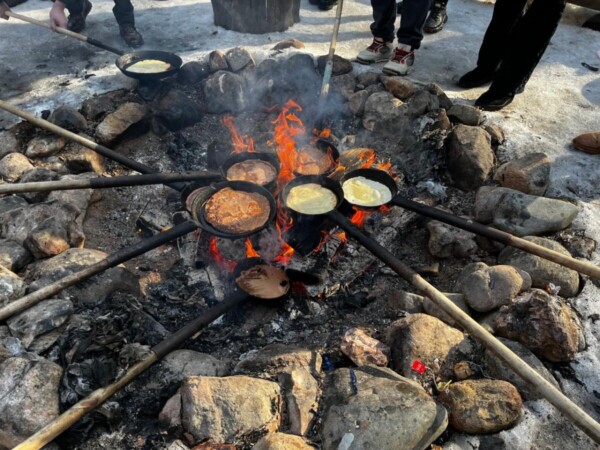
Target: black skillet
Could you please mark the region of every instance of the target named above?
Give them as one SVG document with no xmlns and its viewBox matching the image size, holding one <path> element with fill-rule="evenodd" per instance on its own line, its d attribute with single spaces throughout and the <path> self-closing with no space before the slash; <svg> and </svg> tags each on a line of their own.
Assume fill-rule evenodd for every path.
<svg viewBox="0 0 600 450">
<path fill-rule="evenodd" d="M 310 144 L 324 154 L 330 154 L 332 161 L 332 163 L 328 169 L 320 175 L 328 175 L 332 173 L 336 168 L 338 164 L 340 155 L 338 150 L 336 146 L 330 141 L 323 138 L 318 138 L 314 143 Z M 300 176 L 304 176 L 303 174 L 298 172 L 294 171 L 294 175 Z"/>
</svg>

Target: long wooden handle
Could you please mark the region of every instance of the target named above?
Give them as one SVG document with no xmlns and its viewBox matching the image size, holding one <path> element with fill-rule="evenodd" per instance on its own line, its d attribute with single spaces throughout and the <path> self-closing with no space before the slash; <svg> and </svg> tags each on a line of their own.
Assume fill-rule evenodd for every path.
<svg viewBox="0 0 600 450">
<path fill-rule="evenodd" d="M 88 37 L 61 27 L 52 28 L 49 23 L 37 20 L 24 15 L 19 14 L 12 11 L 9 11 L 5 13 L 10 17 L 30 23 L 39 26 L 49 29 L 56 32 L 79 40 L 84 42 L 88 42 Z"/>
<path fill-rule="evenodd" d="M 462 326 L 467 332 L 500 358 L 519 376 L 596 442 L 600 444 L 600 424 L 540 375 L 523 360 L 456 305 L 441 292 L 388 251 L 374 240 L 366 236 L 338 211 L 328 213 L 329 218 L 344 230 L 349 236 L 356 240 L 368 250 L 404 279 L 422 292 Z"/>
</svg>

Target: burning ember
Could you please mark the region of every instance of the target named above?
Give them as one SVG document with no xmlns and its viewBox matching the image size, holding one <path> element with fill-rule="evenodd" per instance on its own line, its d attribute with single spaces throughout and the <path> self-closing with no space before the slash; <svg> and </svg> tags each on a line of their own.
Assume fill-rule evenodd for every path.
<svg viewBox="0 0 600 450">
<path fill-rule="evenodd" d="M 209 244 L 209 254 L 213 261 L 217 264 L 219 268 L 228 272 L 233 272 L 237 264 L 236 262 L 226 259 L 220 252 L 218 248 L 217 241 L 217 237 L 211 237 Z"/>
</svg>

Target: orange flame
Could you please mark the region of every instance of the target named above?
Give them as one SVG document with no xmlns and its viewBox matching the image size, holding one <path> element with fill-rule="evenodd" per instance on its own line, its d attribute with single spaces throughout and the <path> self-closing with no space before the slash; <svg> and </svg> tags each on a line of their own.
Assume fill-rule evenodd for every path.
<svg viewBox="0 0 600 450">
<path fill-rule="evenodd" d="M 353 206 L 353 208 L 355 212 L 351 218 L 350 220 L 353 224 L 359 228 L 363 228 L 366 220 L 369 217 L 373 214 L 373 211 L 369 211 L 361 209 L 355 206 Z"/>
<path fill-rule="evenodd" d="M 235 126 L 233 116 L 227 115 L 222 118 L 221 122 L 224 126 L 228 128 L 231 134 L 232 138 L 232 153 L 255 152 L 253 139 L 246 135 L 240 135 L 240 134 Z"/>
<path fill-rule="evenodd" d="M 260 257 L 260 253 L 255 250 L 251 241 L 248 237 L 245 242 L 246 252 L 246 257 L 249 258 L 255 258 Z"/>
<path fill-rule="evenodd" d="M 217 237 L 212 237 L 209 244 L 209 254 L 210 256 L 222 270 L 225 270 L 229 272 L 233 272 L 237 264 L 236 262 L 226 259 L 220 252 L 217 245 Z"/>
<path fill-rule="evenodd" d="M 280 171 L 278 179 L 278 188 L 279 190 L 289 181 L 294 177 L 294 169 L 296 165 L 297 154 L 295 137 L 306 134 L 303 123 L 295 113 L 303 110 L 294 100 L 289 100 L 282 109 L 280 114 L 273 122 L 275 125 L 274 136 L 277 154 L 280 162 Z"/>
</svg>

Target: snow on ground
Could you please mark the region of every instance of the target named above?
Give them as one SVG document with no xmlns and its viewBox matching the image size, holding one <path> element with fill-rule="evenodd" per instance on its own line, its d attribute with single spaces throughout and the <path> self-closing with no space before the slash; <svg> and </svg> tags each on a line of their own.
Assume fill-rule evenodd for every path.
<svg viewBox="0 0 600 450">
<path fill-rule="evenodd" d="M 600 72 L 593 72 L 582 66 L 582 62 L 600 67 L 600 33 L 578 27 L 593 11 L 569 6 L 555 37 L 523 94 L 501 112 L 487 114 L 487 121 L 502 125 L 509 139 L 499 157 L 503 160 L 537 151 L 546 152 L 554 161 L 548 195 L 576 198 L 582 201 L 582 211 L 575 224 L 596 241 L 600 241 L 600 156 L 585 155 L 568 148 L 573 136 L 589 131 L 600 131 Z M 82 100 L 94 94 L 133 84 L 113 66 L 114 56 L 66 37 L 53 34 L 47 30 L 12 19 L 8 22 L 0 21 L 0 98 L 36 114 L 63 104 L 79 106 Z M 260 35 L 247 35 L 224 30 L 213 25 L 212 10 L 209 0 L 135 0 L 137 24 L 147 43 L 145 47 L 178 53 L 186 62 L 198 59 L 211 50 L 243 46 L 262 56 L 279 40 L 294 37 L 306 43 L 306 50 L 314 54 L 326 54 L 330 42 L 334 12 L 322 12 L 303 0 L 300 23 L 285 32 Z M 425 37 L 411 78 L 420 82 L 435 82 L 441 85 L 452 98 L 460 98 L 467 102 L 474 100 L 484 89 L 461 92 L 453 85 L 460 75 L 474 67 L 480 43 L 492 13 L 493 5 L 472 0 L 449 0 L 449 21 L 443 32 Z M 337 54 L 352 59 L 359 50 L 370 42 L 371 9 L 369 0 L 346 0 Z M 600 391 L 600 376 L 597 363 L 600 335 L 597 321 L 587 320 L 586 338 L 590 347 L 573 364 L 580 380 L 587 385 L 588 395 Z M 111 45 L 122 46 L 111 10 L 113 2 L 109 0 L 94 0 L 94 8 L 89 18 L 86 33 Z M 582 294 L 573 302 L 584 319 L 600 312 L 600 289 L 588 282 Z M 41 20 L 46 19 L 51 3 L 40 0 L 30 0 L 14 10 Z M 10 126 L 16 120 L 8 114 L 0 113 L 0 129 Z M 569 385 L 562 385 L 569 396 L 578 397 Z M 596 251 L 595 262 L 600 264 L 600 256 Z M 579 397 L 580 404 L 588 403 Z"/>
</svg>

